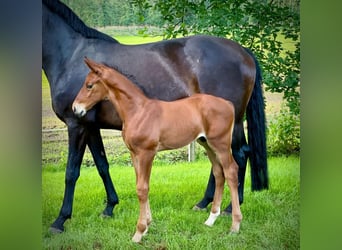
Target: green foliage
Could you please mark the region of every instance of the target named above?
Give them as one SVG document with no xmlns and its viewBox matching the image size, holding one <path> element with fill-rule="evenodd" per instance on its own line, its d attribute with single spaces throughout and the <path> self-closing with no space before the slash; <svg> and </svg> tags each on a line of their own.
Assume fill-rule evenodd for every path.
<svg viewBox="0 0 342 250">
<path fill-rule="evenodd" d="M 288 108 L 282 107 L 280 114 L 276 115 L 274 119 L 270 121 L 268 128 L 267 140 L 268 154 L 271 155 L 282 155 L 299 154 L 300 148 L 300 122 L 299 115 L 296 115 L 290 112 Z"/>
<path fill-rule="evenodd" d="M 86 24 L 92 27 L 101 27 L 115 25 L 130 25 L 134 24 L 138 22 L 139 16 L 137 15 L 138 11 L 129 1 L 113 0 L 80 0 L 76 1 L 68 0 L 62 0 L 65 4 L 71 8 Z"/>
<path fill-rule="evenodd" d="M 186 36 L 190 34 L 209 34 L 224 37 L 228 37 L 251 49 L 256 55 L 260 63 L 263 70 L 264 83 L 266 84 L 266 90 L 284 93 L 284 97 L 291 112 L 295 114 L 299 114 L 300 99 L 299 93 L 300 63 L 300 39 L 299 35 L 300 31 L 299 20 L 299 1 L 276 1 L 272 0 L 268 1 L 223 0 L 175 0 L 169 1 L 157 0 L 136 0 L 132 2 L 145 12 L 148 7 L 161 14 L 164 30 L 164 36 L 166 39 L 180 36 Z M 145 15 L 141 11 L 140 15 Z"/>
</svg>

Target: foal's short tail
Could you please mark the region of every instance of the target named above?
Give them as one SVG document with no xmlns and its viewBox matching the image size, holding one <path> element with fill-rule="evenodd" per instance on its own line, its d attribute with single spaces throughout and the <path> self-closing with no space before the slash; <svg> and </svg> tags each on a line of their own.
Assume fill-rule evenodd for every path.
<svg viewBox="0 0 342 250">
<path fill-rule="evenodd" d="M 265 105 L 264 100 L 262 86 L 262 81 L 261 70 L 258 62 L 254 55 L 250 50 L 245 48 L 248 53 L 252 56 L 255 62 L 256 68 L 256 74 L 255 85 L 249 102 L 247 107 L 246 114 L 248 130 L 248 142 L 250 149 L 250 156 L 249 154 L 251 169 L 251 181 L 252 191 L 257 190 L 268 189 L 269 183 L 268 177 L 267 162 L 266 135 Z"/>
</svg>

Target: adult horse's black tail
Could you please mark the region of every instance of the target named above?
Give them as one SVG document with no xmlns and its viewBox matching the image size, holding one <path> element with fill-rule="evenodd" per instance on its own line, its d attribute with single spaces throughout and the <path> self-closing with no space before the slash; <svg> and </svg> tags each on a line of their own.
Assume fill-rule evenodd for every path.
<svg viewBox="0 0 342 250">
<path fill-rule="evenodd" d="M 268 189 L 269 183 L 268 179 L 267 160 L 266 135 L 265 105 L 264 100 L 262 86 L 262 81 L 261 70 L 258 62 L 253 53 L 248 49 L 245 50 L 253 57 L 256 67 L 256 74 L 255 85 L 249 102 L 247 107 L 246 114 L 248 130 L 248 143 L 250 148 L 250 152 L 249 156 L 251 168 L 251 181 L 252 191 L 257 190 Z"/>
</svg>

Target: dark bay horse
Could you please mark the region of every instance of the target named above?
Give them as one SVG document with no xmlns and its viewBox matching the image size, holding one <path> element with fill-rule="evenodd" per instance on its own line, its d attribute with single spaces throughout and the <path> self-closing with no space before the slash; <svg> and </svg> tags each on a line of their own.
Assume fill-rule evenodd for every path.
<svg viewBox="0 0 342 250">
<path fill-rule="evenodd" d="M 248 156 L 251 164 L 252 190 L 260 190 L 268 187 L 268 182 L 266 148 L 264 103 L 261 84 L 261 72 L 257 61 L 251 52 L 231 40 L 209 36 L 194 36 L 140 45 L 122 45 L 114 39 L 85 25 L 68 7 L 59 1 L 43 0 L 42 9 L 42 66 L 50 85 L 53 109 L 57 116 L 67 125 L 69 145 L 65 179 L 65 190 L 62 206 L 58 216 L 51 226 L 52 231 L 60 232 L 64 230 L 64 222 L 71 217 L 75 185 L 80 173 L 80 168 L 86 145 L 90 149 L 99 173 L 103 181 L 107 196 L 107 204 L 103 212 L 104 215 L 112 216 L 114 207 L 119 201 L 108 170 L 108 163 L 99 129 L 122 129 L 122 122 L 111 102 L 100 102 L 81 119 L 75 116 L 71 108 L 71 104 L 79 91 L 88 72 L 88 68 L 83 62 L 84 56 L 90 57 L 109 66 L 117 66 L 119 70 L 133 76 L 146 96 L 167 101 L 174 100 L 189 96 L 195 93 L 207 93 L 232 101 L 235 108 L 235 121 L 232 145 L 232 153 L 239 167 L 238 177 L 239 181 L 239 201 L 243 203 L 244 180 Z M 215 179 L 211 171 L 206 191 L 202 200 L 196 204 L 198 208 L 205 208 L 213 200 L 215 185 Z M 245 112 L 248 126 L 248 145 L 245 137 L 243 125 L 243 120 Z M 231 213 L 231 204 L 225 210 Z"/>
<path fill-rule="evenodd" d="M 205 94 L 194 94 L 189 97 L 169 102 L 147 98 L 141 90 L 126 77 L 114 69 L 86 58 L 85 62 L 91 70 L 87 76 L 81 89 L 72 105 L 72 109 L 77 116 L 83 117 L 96 104 L 101 101 L 108 100 L 113 104 L 123 123 L 122 136 L 124 141 L 130 152 L 136 175 L 136 188 L 140 206 L 140 214 L 137 224 L 135 233 L 132 239 L 135 242 L 140 242 L 142 238 L 147 232 L 152 219 L 152 215 L 149 202 L 149 183 L 153 159 L 158 151 L 180 148 L 197 139 L 204 147 L 212 164 L 212 168 L 216 184 L 213 202 L 210 214 L 205 224 L 211 227 L 219 215 L 225 179 L 229 187 L 232 205 L 232 225 L 230 232 L 238 233 L 242 216 L 240 209 L 238 194 L 238 166 L 233 157 L 231 150 L 232 135 L 234 126 L 234 106 L 231 102 L 219 97 Z"/>
</svg>

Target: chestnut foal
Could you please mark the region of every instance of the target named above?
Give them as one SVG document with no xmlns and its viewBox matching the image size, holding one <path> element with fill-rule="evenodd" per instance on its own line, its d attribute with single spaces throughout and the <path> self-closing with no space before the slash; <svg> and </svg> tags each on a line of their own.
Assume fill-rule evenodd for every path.
<svg viewBox="0 0 342 250">
<path fill-rule="evenodd" d="M 140 215 L 137 223 L 135 235 L 131 239 L 135 242 L 140 242 L 143 236 L 147 231 L 152 219 L 148 197 L 150 177 L 153 159 L 158 151 L 180 148 L 196 139 L 206 150 L 212 165 L 216 186 L 213 203 L 209 217 L 204 223 L 211 227 L 219 215 L 225 179 L 230 190 L 232 205 L 232 225 L 230 231 L 235 233 L 239 231 L 242 215 L 240 209 L 238 195 L 238 167 L 231 153 L 232 134 L 234 123 L 234 107 L 232 103 L 219 97 L 203 94 L 195 94 L 184 99 L 168 102 L 147 98 L 140 89 L 122 74 L 113 69 L 85 58 L 85 62 L 91 70 L 86 79 L 72 106 L 74 113 L 79 116 L 85 116 L 87 111 L 97 103 L 103 100 L 110 100 L 113 104 L 123 122 L 122 137 L 130 152 L 136 173 L 136 188 L 140 206 Z"/>
</svg>

